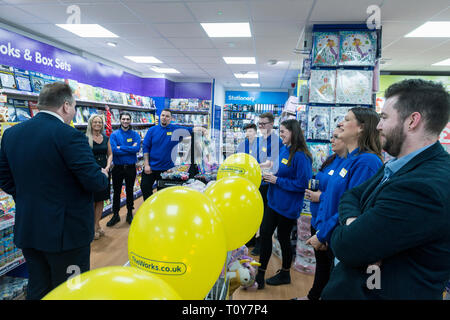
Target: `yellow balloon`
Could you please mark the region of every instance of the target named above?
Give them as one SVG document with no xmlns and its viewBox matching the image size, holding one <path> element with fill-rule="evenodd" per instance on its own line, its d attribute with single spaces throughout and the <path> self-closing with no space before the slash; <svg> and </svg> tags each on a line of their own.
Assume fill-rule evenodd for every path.
<svg viewBox="0 0 450 320">
<path fill-rule="evenodd" d="M 128 257 L 131 265 L 159 276 L 173 287 L 184 300 L 204 299 L 219 277 L 226 260 L 226 249 L 224 229 L 219 214 L 209 198 L 202 193 L 186 187 L 170 187 L 157 192 L 145 201 L 137 211 L 130 228 L 128 242 Z"/>
<path fill-rule="evenodd" d="M 225 230 L 227 250 L 230 251 L 240 247 L 249 241 L 257 231 L 262 221 L 264 206 L 262 197 L 257 187 L 245 178 L 237 177 L 226 177 L 217 181 L 209 187 L 204 192 L 213 202 L 219 211 Z"/>
<path fill-rule="evenodd" d="M 225 159 L 219 168 L 217 176 L 217 181 L 224 177 L 237 176 L 245 178 L 250 180 L 258 189 L 261 183 L 261 169 L 259 164 L 255 158 L 248 154 L 244 153 L 238 153 L 232 155 Z"/>
<path fill-rule="evenodd" d="M 81 274 L 63 283 L 46 295 L 42 300 L 181 300 L 180 296 L 171 286 L 161 279 L 153 275 L 133 267 L 129 267 L 112 266 L 92 270 Z"/>
</svg>

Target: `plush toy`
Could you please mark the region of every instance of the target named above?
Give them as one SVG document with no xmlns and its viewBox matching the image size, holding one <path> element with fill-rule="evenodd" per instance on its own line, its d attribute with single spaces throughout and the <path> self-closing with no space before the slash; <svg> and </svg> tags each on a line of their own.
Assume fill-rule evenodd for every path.
<svg viewBox="0 0 450 320">
<path fill-rule="evenodd" d="M 261 265 L 252 258 L 248 256 L 248 249 L 245 245 L 235 250 L 231 254 L 230 261 L 227 266 L 227 277 L 230 282 L 229 293 L 230 297 L 238 287 L 242 286 L 244 290 L 256 290 L 258 285 L 255 281 L 257 271 L 257 267 Z"/>
</svg>

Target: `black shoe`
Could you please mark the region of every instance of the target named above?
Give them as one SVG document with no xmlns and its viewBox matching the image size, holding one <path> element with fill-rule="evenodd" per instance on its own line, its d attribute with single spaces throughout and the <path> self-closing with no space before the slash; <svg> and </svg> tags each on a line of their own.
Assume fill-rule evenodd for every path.
<svg viewBox="0 0 450 320">
<path fill-rule="evenodd" d="M 108 221 L 106 225 L 108 226 L 106 227 L 111 227 L 118 223 L 120 221 L 120 217 L 118 213 L 114 213 L 112 218 Z"/>
<path fill-rule="evenodd" d="M 126 220 L 128 224 L 132 224 L 131 223 L 133 219 L 133 216 L 132 211 L 128 211 L 127 215 Z"/>
<path fill-rule="evenodd" d="M 256 276 L 255 281 L 258 285 L 258 287 L 257 289 L 259 290 L 264 288 L 265 284 L 264 275 L 265 277 L 265 271 L 262 271 L 258 270 L 258 272 Z"/>
<path fill-rule="evenodd" d="M 287 271 L 280 269 L 276 275 L 266 280 L 266 282 L 268 285 L 272 285 L 274 286 L 278 285 L 289 284 L 291 283 L 290 272 L 291 271 Z"/>
</svg>

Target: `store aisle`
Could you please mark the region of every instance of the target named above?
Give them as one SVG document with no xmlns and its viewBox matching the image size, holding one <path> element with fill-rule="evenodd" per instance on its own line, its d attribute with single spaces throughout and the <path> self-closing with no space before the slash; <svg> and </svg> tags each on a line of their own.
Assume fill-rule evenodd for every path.
<svg viewBox="0 0 450 320">
<path fill-rule="evenodd" d="M 94 269 L 109 266 L 123 265 L 128 261 L 127 252 L 127 245 L 129 226 L 125 221 L 126 215 L 126 207 L 125 206 L 120 209 L 121 221 L 111 228 L 106 227 L 106 223 L 110 220 L 110 215 L 100 221 L 100 225 L 105 231 L 105 235 L 98 240 L 93 241 L 91 247 L 91 270 Z M 292 269 L 291 274 L 292 282 L 290 285 L 276 286 L 266 286 L 264 290 L 254 291 L 248 291 L 237 289 L 233 295 L 233 300 L 288 300 L 294 297 L 305 296 L 312 285 L 313 279 L 313 275 L 307 275 L 299 272 Z M 281 266 L 281 261 L 277 256 L 272 256 L 266 273 L 269 277 L 277 271 Z M 142 197 L 135 200 L 135 208 L 137 209 L 142 203 Z"/>
</svg>

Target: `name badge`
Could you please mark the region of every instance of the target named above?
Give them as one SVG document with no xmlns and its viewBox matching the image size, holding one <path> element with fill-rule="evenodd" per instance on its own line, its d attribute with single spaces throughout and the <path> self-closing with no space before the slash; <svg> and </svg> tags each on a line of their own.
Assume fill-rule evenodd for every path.
<svg viewBox="0 0 450 320">
<path fill-rule="evenodd" d="M 167 135 L 170 136 L 172 135 L 172 132 L 167 132 Z"/>
<path fill-rule="evenodd" d="M 267 152 L 267 149 L 264 147 L 262 147 L 262 151 L 265 152 Z"/>
<path fill-rule="evenodd" d="M 343 167 L 339 174 L 343 179 L 346 175 L 348 171 L 344 168 Z"/>
<path fill-rule="evenodd" d="M 328 175 L 332 176 L 334 174 L 334 170 L 330 170 L 328 173 Z"/>
<path fill-rule="evenodd" d="M 128 142 L 132 142 L 132 138 L 128 138 L 127 141 Z"/>
<path fill-rule="evenodd" d="M 288 159 L 282 159 L 281 163 L 282 161 L 282 163 L 287 165 L 288 161 Z"/>
</svg>

